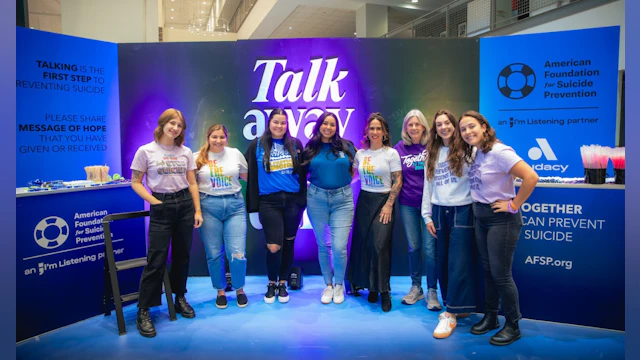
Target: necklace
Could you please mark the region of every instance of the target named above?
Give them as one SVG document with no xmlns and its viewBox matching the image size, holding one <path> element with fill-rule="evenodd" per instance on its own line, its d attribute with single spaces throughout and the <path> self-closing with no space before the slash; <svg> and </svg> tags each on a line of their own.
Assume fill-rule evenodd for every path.
<svg viewBox="0 0 640 360">
<path fill-rule="evenodd" d="M 157 142 L 158 145 L 163 149 L 167 151 L 172 151 L 174 150 L 176 146 L 175 143 L 173 144 L 171 148 L 168 148 L 161 144 L 162 143 Z"/>
</svg>

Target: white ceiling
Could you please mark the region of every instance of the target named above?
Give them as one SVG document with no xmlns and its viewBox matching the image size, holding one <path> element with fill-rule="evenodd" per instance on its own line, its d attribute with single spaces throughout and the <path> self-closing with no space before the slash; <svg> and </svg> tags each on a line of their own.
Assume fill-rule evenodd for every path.
<svg viewBox="0 0 640 360">
<path fill-rule="evenodd" d="M 354 37 L 356 27 L 355 22 L 355 18 L 356 14 L 355 10 L 347 10 L 313 6 L 298 6 L 274 31 L 268 38 L 303 38 L 326 37 Z"/>
<path fill-rule="evenodd" d="M 211 9 L 214 4 L 214 0 L 163 0 L 163 9 L 165 28 L 188 29 L 189 21 L 197 17 L 202 17 L 208 20 Z"/>
<path fill-rule="evenodd" d="M 355 27 L 355 10 L 366 4 L 372 4 L 389 6 L 389 31 L 426 13 L 434 10 L 454 1 L 452 0 L 420 0 L 416 3 L 412 3 L 411 0 L 276 0 L 287 4 L 296 8 L 278 24 L 271 25 L 275 28 L 270 34 L 268 38 L 286 38 L 339 37 L 354 37 Z M 216 0 L 163 0 L 165 28 L 187 29 L 189 20 L 198 15 L 208 15 Z M 272 19 L 268 16 L 262 21 L 269 21 Z"/>
</svg>

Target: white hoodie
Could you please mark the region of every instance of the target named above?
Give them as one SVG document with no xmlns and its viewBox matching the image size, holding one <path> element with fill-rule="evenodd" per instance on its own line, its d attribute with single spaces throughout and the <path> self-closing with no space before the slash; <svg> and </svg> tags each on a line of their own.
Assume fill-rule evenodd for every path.
<svg viewBox="0 0 640 360">
<path fill-rule="evenodd" d="M 431 222 L 432 206 L 433 204 L 441 206 L 457 206 L 468 205 L 473 202 L 470 191 L 470 186 L 468 174 L 469 170 L 469 166 L 465 161 L 462 171 L 462 177 L 457 177 L 449 168 L 449 162 L 446 160 L 449 153 L 449 147 L 444 146 L 439 149 L 433 180 L 428 180 L 426 175 L 428 159 L 425 159 L 425 180 L 424 184 L 421 211 L 422 216 L 427 224 Z M 475 146 L 473 156 L 475 156 Z"/>
</svg>

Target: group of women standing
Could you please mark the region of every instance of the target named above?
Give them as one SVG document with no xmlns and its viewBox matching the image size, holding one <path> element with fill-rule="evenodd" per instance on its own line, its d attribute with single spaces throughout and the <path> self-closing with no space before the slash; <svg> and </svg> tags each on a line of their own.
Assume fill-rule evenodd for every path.
<svg viewBox="0 0 640 360">
<path fill-rule="evenodd" d="M 433 334 L 437 338 L 447 338 L 456 326 L 457 320 L 475 309 L 474 253 L 477 248 L 483 263 L 485 276 L 486 310 L 483 319 L 470 330 L 475 334 L 482 334 L 499 327 L 497 315 L 500 298 L 507 322 L 490 340 L 493 345 L 506 345 L 520 338 L 518 292 L 511 274 L 513 255 L 522 224 L 518 210 L 531 193 L 537 182 L 537 175 L 511 148 L 499 142 L 487 120 L 476 111 L 465 112 L 459 120 L 448 110 L 437 111 L 430 129 L 421 111 L 413 110 L 405 117 L 402 128 L 402 140 L 393 147 L 388 123 L 379 112 L 371 114 L 367 120 L 360 149 L 340 135 L 340 123 L 334 113 L 326 112 L 319 117 L 306 148 L 288 132 L 286 114 L 281 108 L 271 111 L 264 134 L 252 141 L 244 154 L 227 144 L 228 133 L 222 124 L 209 127 L 205 145 L 195 155 L 183 145 L 186 122 L 179 110 L 168 109 L 159 118 L 154 141 L 139 148 L 132 163 L 132 187 L 150 206 L 148 262 L 141 279 L 137 326 L 142 336 L 153 337 L 156 333 L 148 308 L 159 304 L 170 241 L 172 245 L 171 287 L 176 296 L 176 311 L 189 318 L 195 317 L 195 312 L 185 298 L 192 228 L 198 228 L 204 243 L 212 285 L 218 292 L 215 306 L 226 309 L 224 262 L 228 260 L 238 307 L 246 307 L 248 302 L 243 290 L 246 271 L 246 216 L 257 213 L 265 234 L 268 281 L 264 302 L 289 302 L 286 284 L 294 257 L 294 241 L 305 206 L 318 244 L 318 257 L 325 285 L 319 300 L 324 304 L 344 302 L 344 281 L 348 278 L 354 290 L 368 289 L 368 302 L 377 302 L 380 297 L 383 312 L 391 311 L 390 283 L 392 238 L 396 200 L 408 240 L 412 287 L 401 302 L 411 305 L 426 297 L 421 284 L 424 262 L 427 276 L 427 308 L 436 311 L 443 309 L 436 296 L 439 283 L 445 309 Z M 357 171 L 361 188 L 355 208 L 351 183 Z M 239 178 L 247 182 L 246 205 L 243 198 Z M 519 192 L 515 192 L 514 177 L 523 179 Z M 348 262 L 347 247 L 352 226 L 353 234 Z M 151 194 L 141 185 L 144 174 Z"/>
</svg>

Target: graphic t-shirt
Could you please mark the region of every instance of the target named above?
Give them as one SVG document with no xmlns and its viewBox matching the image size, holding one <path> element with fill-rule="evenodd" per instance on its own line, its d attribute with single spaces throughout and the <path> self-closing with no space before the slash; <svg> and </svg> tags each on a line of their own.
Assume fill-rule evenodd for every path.
<svg viewBox="0 0 640 360">
<path fill-rule="evenodd" d="M 219 153 L 208 152 L 208 164 L 204 164 L 197 172 L 198 187 L 200 192 L 215 196 L 220 195 L 228 195 L 237 193 L 242 187 L 238 180 L 240 174 L 246 174 L 248 170 L 247 162 L 242 153 L 235 148 L 225 147 L 223 151 Z M 193 154 L 194 160 L 199 156 L 199 152 Z"/>
<path fill-rule="evenodd" d="M 423 189 L 425 175 L 424 170 L 426 154 L 426 147 L 418 143 L 407 146 L 401 141 L 393 147 L 399 154 L 401 160 L 403 181 L 402 187 L 398 197 L 399 204 L 415 207 L 420 207 Z"/>
<path fill-rule="evenodd" d="M 320 151 L 312 160 L 309 165 L 309 171 L 310 173 L 309 182 L 322 189 L 335 189 L 343 187 L 350 184 L 352 178 L 349 172 L 351 166 L 348 155 L 341 151 L 338 156 L 334 155 L 331 144 L 323 143 Z M 346 151 L 351 152 L 352 156 L 355 155 L 355 148 L 351 145 Z"/>
<path fill-rule="evenodd" d="M 256 158 L 258 166 L 258 183 L 260 195 L 265 195 L 282 191 L 294 193 L 300 191 L 299 176 L 294 172 L 292 156 L 284 146 L 284 141 L 281 139 L 273 139 L 272 147 L 270 153 L 270 172 L 268 173 L 264 169 L 263 159 L 265 152 L 261 144 L 258 143 L 256 154 Z"/>
<path fill-rule="evenodd" d="M 508 173 L 515 164 L 522 160 L 515 152 L 512 148 L 501 143 L 495 143 L 491 151 L 486 154 L 478 150 L 474 162 L 469 170 L 469 174 L 471 193 L 473 201 L 486 204 L 490 204 L 498 200 L 506 200 L 514 198 L 516 195 L 514 181 L 514 177 Z"/>
<path fill-rule="evenodd" d="M 195 170 L 196 166 L 191 150 L 185 146 L 167 146 L 161 145 L 154 141 L 140 147 L 137 151 L 135 155 L 130 168 L 141 172 L 146 173 L 146 185 L 152 192 L 163 193 L 173 193 L 188 188 L 189 184 L 186 176 L 188 171 Z"/>
<path fill-rule="evenodd" d="M 472 203 L 468 174 L 470 169 L 469 165 L 465 162 L 462 169 L 462 177 L 457 177 L 451 170 L 447 158 L 449 154 L 449 147 L 442 146 L 439 150 L 434 171 L 434 176 L 430 181 L 426 177 L 426 168 L 425 175 L 424 189 L 422 199 L 421 213 L 426 223 L 432 222 L 431 216 L 432 212 L 432 205 L 447 206 L 457 206 L 468 205 Z"/>
<path fill-rule="evenodd" d="M 399 154 L 395 149 L 388 147 L 384 147 L 376 150 L 365 149 L 361 149 L 357 151 L 353 167 L 358 168 L 361 184 L 361 190 L 377 193 L 386 193 L 391 190 L 392 182 L 391 173 L 402 170 Z"/>
</svg>

